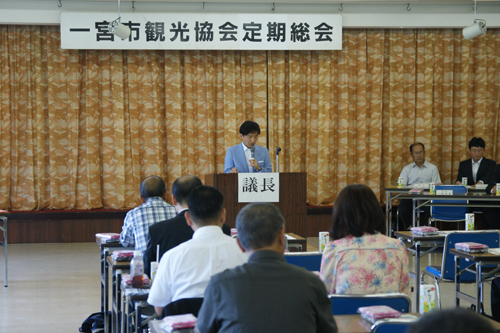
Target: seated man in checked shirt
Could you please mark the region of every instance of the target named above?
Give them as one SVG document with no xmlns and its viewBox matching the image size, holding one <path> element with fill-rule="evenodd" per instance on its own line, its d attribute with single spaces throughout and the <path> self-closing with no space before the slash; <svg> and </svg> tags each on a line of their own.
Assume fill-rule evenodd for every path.
<svg viewBox="0 0 500 333">
<path fill-rule="evenodd" d="M 145 251 L 147 247 L 147 243 L 149 228 L 152 224 L 172 218 L 176 216 L 176 211 L 174 206 L 165 202 L 166 187 L 164 181 L 158 176 L 153 175 L 145 178 L 140 185 L 140 196 L 142 203 L 141 205 L 128 212 L 125 218 L 120 237 L 120 243 L 125 247 L 131 247 L 135 244 L 135 250 Z"/>
</svg>

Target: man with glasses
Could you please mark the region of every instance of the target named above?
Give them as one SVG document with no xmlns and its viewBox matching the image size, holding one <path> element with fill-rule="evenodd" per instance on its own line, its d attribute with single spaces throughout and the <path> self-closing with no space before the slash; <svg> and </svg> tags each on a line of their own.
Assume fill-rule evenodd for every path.
<svg viewBox="0 0 500 333">
<path fill-rule="evenodd" d="M 467 185 L 485 184 L 489 184 L 490 180 L 492 179 L 495 168 L 495 161 L 483 157 L 485 146 L 485 141 L 479 137 L 473 137 L 469 142 L 469 151 L 471 158 L 467 160 L 460 162 L 457 178 L 455 184 L 461 186 L 463 177 L 467 177 Z"/>
<path fill-rule="evenodd" d="M 413 161 L 412 163 L 404 167 L 399 177 L 403 177 L 403 184 L 406 186 L 421 183 L 441 183 L 440 175 L 436 166 L 425 160 L 425 148 L 423 144 L 419 142 L 410 145 L 410 150 Z M 399 207 L 399 216 L 402 222 L 402 230 L 405 230 L 412 226 L 412 200 L 401 200 Z M 423 207 L 424 213 L 424 219 L 422 224 L 427 225 L 430 214 L 429 207 Z"/>
<path fill-rule="evenodd" d="M 250 121 L 245 121 L 240 127 L 240 136 L 242 143 L 229 148 L 226 153 L 224 169 L 224 173 L 235 173 L 242 172 L 246 173 L 251 172 L 272 172 L 272 167 L 268 150 L 266 148 L 256 145 L 260 131 L 260 127 L 256 122 Z"/>
</svg>

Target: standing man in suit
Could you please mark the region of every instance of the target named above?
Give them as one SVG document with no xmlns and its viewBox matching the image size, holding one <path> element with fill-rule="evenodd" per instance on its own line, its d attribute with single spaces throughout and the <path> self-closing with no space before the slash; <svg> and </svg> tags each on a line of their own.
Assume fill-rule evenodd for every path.
<svg viewBox="0 0 500 333">
<path fill-rule="evenodd" d="M 469 142 L 469 151 L 471 158 L 467 160 L 460 162 L 457 178 L 455 185 L 462 185 L 462 177 L 467 177 L 467 185 L 485 184 L 489 184 L 493 175 L 495 168 L 495 161 L 483 157 L 485 146 L 485 141 L 479 137 L 473 137 Z"/>
<path fill-rule="evenodd" d="M 245 121 L 240 127 L 240 138 L 242 139 L 242 143 L 229 148 L 226 153 L 224 169 L 224 173 L 235 173 L 242 172 L 246 173 L 251 172 L 272 172 L 272 167 L 268 150 L 261 146 L 256 145 L 260 131 L 260 127 L 256 122 L 250 121 Z"/>
</svg>

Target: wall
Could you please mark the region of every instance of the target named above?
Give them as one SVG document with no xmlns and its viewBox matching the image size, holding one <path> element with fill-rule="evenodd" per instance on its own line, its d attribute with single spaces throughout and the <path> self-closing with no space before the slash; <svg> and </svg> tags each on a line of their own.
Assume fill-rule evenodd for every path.
<svg viewBox="0 0 500 333">
<path fill-rule="evenodd" d="M 473 3 L 467 4 L 411 4 L 409 12 L 407 3 L 380 5 L 343 4 L 340 11 L 340 4 L 281 4 L 277 3 L 273 12 L 277 14 L 292 13 L 323 13 L 343 14 L 343 28 L 457 28 L 469 26 L 474 22 Z M 18 0 L 7 2 L 0 2 L 0 24 L 13 24 L 58 25 L 60 11 L 110 12 L 110 20 L 116 18 L 118 9 L 117 2 L 87 1 L 61 1 L 62 6 L 58 8 L 58 2 L 54 0 L 48 1 Z M 272 3 L 259 4 L 227 3 L 178 3 L 140 2 L 134 1 L 135 13 L 161 12 L 212 13 L 272 13 Z M 477 7 L 477 17 L 487 21 L 487 28 L 500 27 L 500 3 L 490 4 L 480 3 Z M 132 12 L 132 1 L 121 1 L 121 13 Z"/>
</svg>

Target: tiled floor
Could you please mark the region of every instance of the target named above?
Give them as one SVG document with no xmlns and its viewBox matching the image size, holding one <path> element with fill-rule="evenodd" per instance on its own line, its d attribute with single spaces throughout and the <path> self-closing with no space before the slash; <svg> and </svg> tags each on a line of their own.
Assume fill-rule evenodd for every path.
<svg viewBox="0 0 500 333">
<path fill-rule="evenodd" d="M 9 286 L 2 289 L 2 298 L 0 302 L 0 332 L 77 332 L 83 320 L 90 314 L 100 310 L 99 264 L 100 252 L 96 243 L 74 243 L 70 244 L 9 244 Z M 450 283 L 442 284 L 443 308 L 454 307 L 454 285 Z M 422 260 L 422 265 L 440 264 L 441 254 L 432 254 Z M 486 312 L 490 314 L 490 287 L 487 283 L 485 287 L 485 302 Z M 308 238 L 308 251 L 317 251 L 318 237 Z M 3 259 L 0 264 L 0 278 L 3 278 Z M 465 290 L 472 291 L 472 286 L 466 286 Z"/>
</svg>

